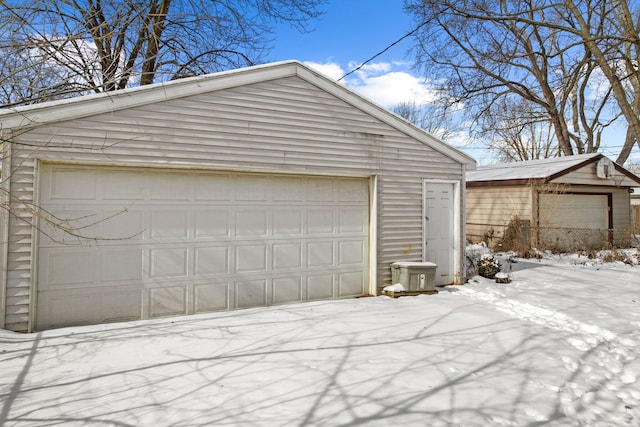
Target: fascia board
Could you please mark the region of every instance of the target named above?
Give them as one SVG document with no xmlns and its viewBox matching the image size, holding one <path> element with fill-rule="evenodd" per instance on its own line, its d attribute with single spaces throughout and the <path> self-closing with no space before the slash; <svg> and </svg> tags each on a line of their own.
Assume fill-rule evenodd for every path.
<svg viewBox="0 0 640 427">
<path fill-rule="evenodd" d="M 614 162 L 614 166 L 615 170 L 621 173 L 631 180 L 638 184 L 640 184 L 640 176 L 636 175 L 623 167 Z"/>
</svg>

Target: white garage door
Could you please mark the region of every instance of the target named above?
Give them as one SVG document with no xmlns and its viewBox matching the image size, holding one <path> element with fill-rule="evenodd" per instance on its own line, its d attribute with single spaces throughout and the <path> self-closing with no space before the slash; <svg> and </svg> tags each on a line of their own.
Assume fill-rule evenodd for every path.
<svg viewBox="0 0 640 427">
<path fill-rule="evenodd" d="M 609 226 L 608 201 L 608 196 L 601 194 L 540 194 L 540 217 L 541 237 L 543 241 L 564 250 L 577 249 L 584 247 L 601 247 L 607 242 L 607 230 Z"/>
<path fill-rule="evenodd" d="M 68 325 L 139 319 L 303 301 L 357 296 L 369 292 L 368 253 L 369 192 L 367 179 L 182 171 L 54 165 L 43 165 L 40 169 L 40 205 L 73 228 L 72 232 L 85 237 L 95 237 L 94 241 L 71 237 L 40 222 L 37 283 L 37 329 Z"/>
<path fill-rule="evenodd" d="M 598 195 L 582 194 L 541 194 L 540 199 L 540 210 L 541 222 L 548 222 L 550 226 L 573 228 L 608 229 L 608 200 L 607 195 L 597 194 Z"/>
</svg>

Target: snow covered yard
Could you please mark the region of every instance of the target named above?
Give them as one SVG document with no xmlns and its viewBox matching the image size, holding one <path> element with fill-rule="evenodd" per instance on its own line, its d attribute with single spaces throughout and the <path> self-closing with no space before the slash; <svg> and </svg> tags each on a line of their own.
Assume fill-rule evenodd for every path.
<svg viewBox="0 0 640 427">
<path fill-rule="evenodd" d="M 581 258 L 556 256 L 537 261 L 520 261 L 512 265 L 512 284 L 499 284 L 480 277 L 463 286 L 441 289 L 439 295 L 398 298 L 380 297 L 298 304 L 169 319 L 61 329 L 26 335 L 0 331 L 0 426 L 88 425 L 141 426 L 253 425 L 258 426 L 299 425 L 533 426 L 609 426 L 640 425 L 640 265 L 606 264 Z"/>
</svg>

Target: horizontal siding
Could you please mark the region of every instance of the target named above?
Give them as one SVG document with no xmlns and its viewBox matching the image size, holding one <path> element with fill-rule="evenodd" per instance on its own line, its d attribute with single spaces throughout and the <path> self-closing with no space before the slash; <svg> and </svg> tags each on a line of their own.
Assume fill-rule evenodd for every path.
<svg viewBox="0 0 640 427">
<path fill-rule="evenodd" d="M 597 166 L 597 162 L 591 163 L 579 169 L 563 175 L 552 181 L 554 183 L 577 185 L 584 185 L 603 186 L 614 187 L 619 186 L 632 187 L 637 185 L 637 183 L 629 178 L 617 172 L 612 178 L 603 179 L 598 177 L 596 173 Z"/>
<path fill-rule="evenodd" d="M 38 128 L 18 136 L 25 146 L 39 147 L 36 156 L 51 161 L 93 162 L 116 165 L 142 165 L 152 167 L 184 167 L 226 170 L 356 176 L 378 175 L 378 285 L 383 286 L 391 280 L 389 264 L 396 261 L 422 261 L 422 184 L 425 177 L 462 181 L 462 165 L 339 99 L 297 77 L 292 77 L 161 102 Z M 9 260 L 12 271 L 21 273 L 10 279 L 12 313 L 11 324 L 27 323 L 33 267 L 31 216 L 25 211 L 25 222 L 11 221 Z M 18 194 L 30 202 L 33 197 L 33 161 L 26 161 L 12 183 Z M 32 149 L 13 153 L 17 163 L 34 155 Z"/>
<path fill-rule="evenodd" d="M 622 246 L 628 246 L 632 240 L 635 229 L 633 221 L 633 213 L 630 202 L 630 196 L 627 188 L 617 188 L 612 191 L 613 201 L 612 199 L 613 219 L 613 227 L 614 231 L 613 236 L 615 245 Z"/>
<path fill-rule="evenodd" d="M 32 151 L 22 150 L 14 150 L 12 161 L 11 192 L 12 199 L 7 240 L 7 252 L 6 299 L 5 328 L 20 331 L 28 330 L 32 289 L 31 285 L 33 272 L 32 265 L 34 250 L 32 245 L 34 217 L 33 209 L 35 162 L 32 156 Z"/>
<path fill-rule="evenodd" d="M 532 207 L 531 188 L 523 186 L 511 187 L 471 187 L 466 190 L 466 229 L 467 239 L 472 242 L 477 242 L 485 240 L 485 236 L 493 236 L 492 242 L 487 243 L 497 242 L 503 235 L 504 229 L 511 219 L 517 216 L 522 219 L 531 221 Z"/>
<path fill-rule="evenodd" d="M 581 168 L 564 175 L 551 182 L 558 183 L 580 185 L 603 185 L 603 180 L 597 177 L 596 172 L 596 164 L 597 163 L 593 162 Z"/>
<path fill-rule="evenodd" d="M 389 266 L 392 262 L 405 260 L 416 261 L 422 261 L 422 184 L 422 179 L 417 180 L 402 176 L 388 177 L 384 176 L 380 181 L 378 186 L 380 199 L 385 201 L 379 205 L 378 220 L 378 239 L 380 243 L 378 249 L 378 274 L 379 288 L 391 282 L 391 271 Z"/>
<path fill-rule="evenodd" d="M 634 233 L 639 234 L 640 234 L 640 205 L 636 204 L 631 206 L 631 217 Z"/>
<path fill-rule="evenodd" d="M 512 187 L 473 187 L 466 190 L 466 233 L 468 241 L 475 242 L 486 240 L 486 235 L 492 235 L 492 240 L 486 243 L 495 244 L 502 237 L 506 225 L 516 214 L 522 219 L 532 220 L 532 225 L 537 225 L 535 201 L 531 197 L 531 190 L 524 186 Z M 614 243 L 624 245 L 629 239 L 628 230 L 632 228 L 631 221 L 629 193 L 626 188 L 604 186 L 582 185 L 553 184 L 543 187 L 537 187 L 533 190 L 544 190 L 559 193 L 568 192 L 612 194 L 613 212 Z"/>
</svg>

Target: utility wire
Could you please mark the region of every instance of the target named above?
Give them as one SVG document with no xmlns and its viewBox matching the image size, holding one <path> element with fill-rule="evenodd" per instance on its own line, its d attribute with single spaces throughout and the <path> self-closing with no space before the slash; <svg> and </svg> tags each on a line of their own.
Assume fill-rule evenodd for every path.
<svg viewBox="0 0 640 427">
<path fill-rule="evenodd" d="M 357 67 L 348 72 L 341 77 L 337 80 L 338 82 L 342 80 L 351 74 L 359 70 L 364 66 L 393 47 L 399 43 L 403 40 L 409 37 L 418 31 L 422 27 L 426 25 L 430 21 L 425 21 L 419 25 L 411 31 L 395 41 L 376 54 L 365 61 Z"/>
</svg>

